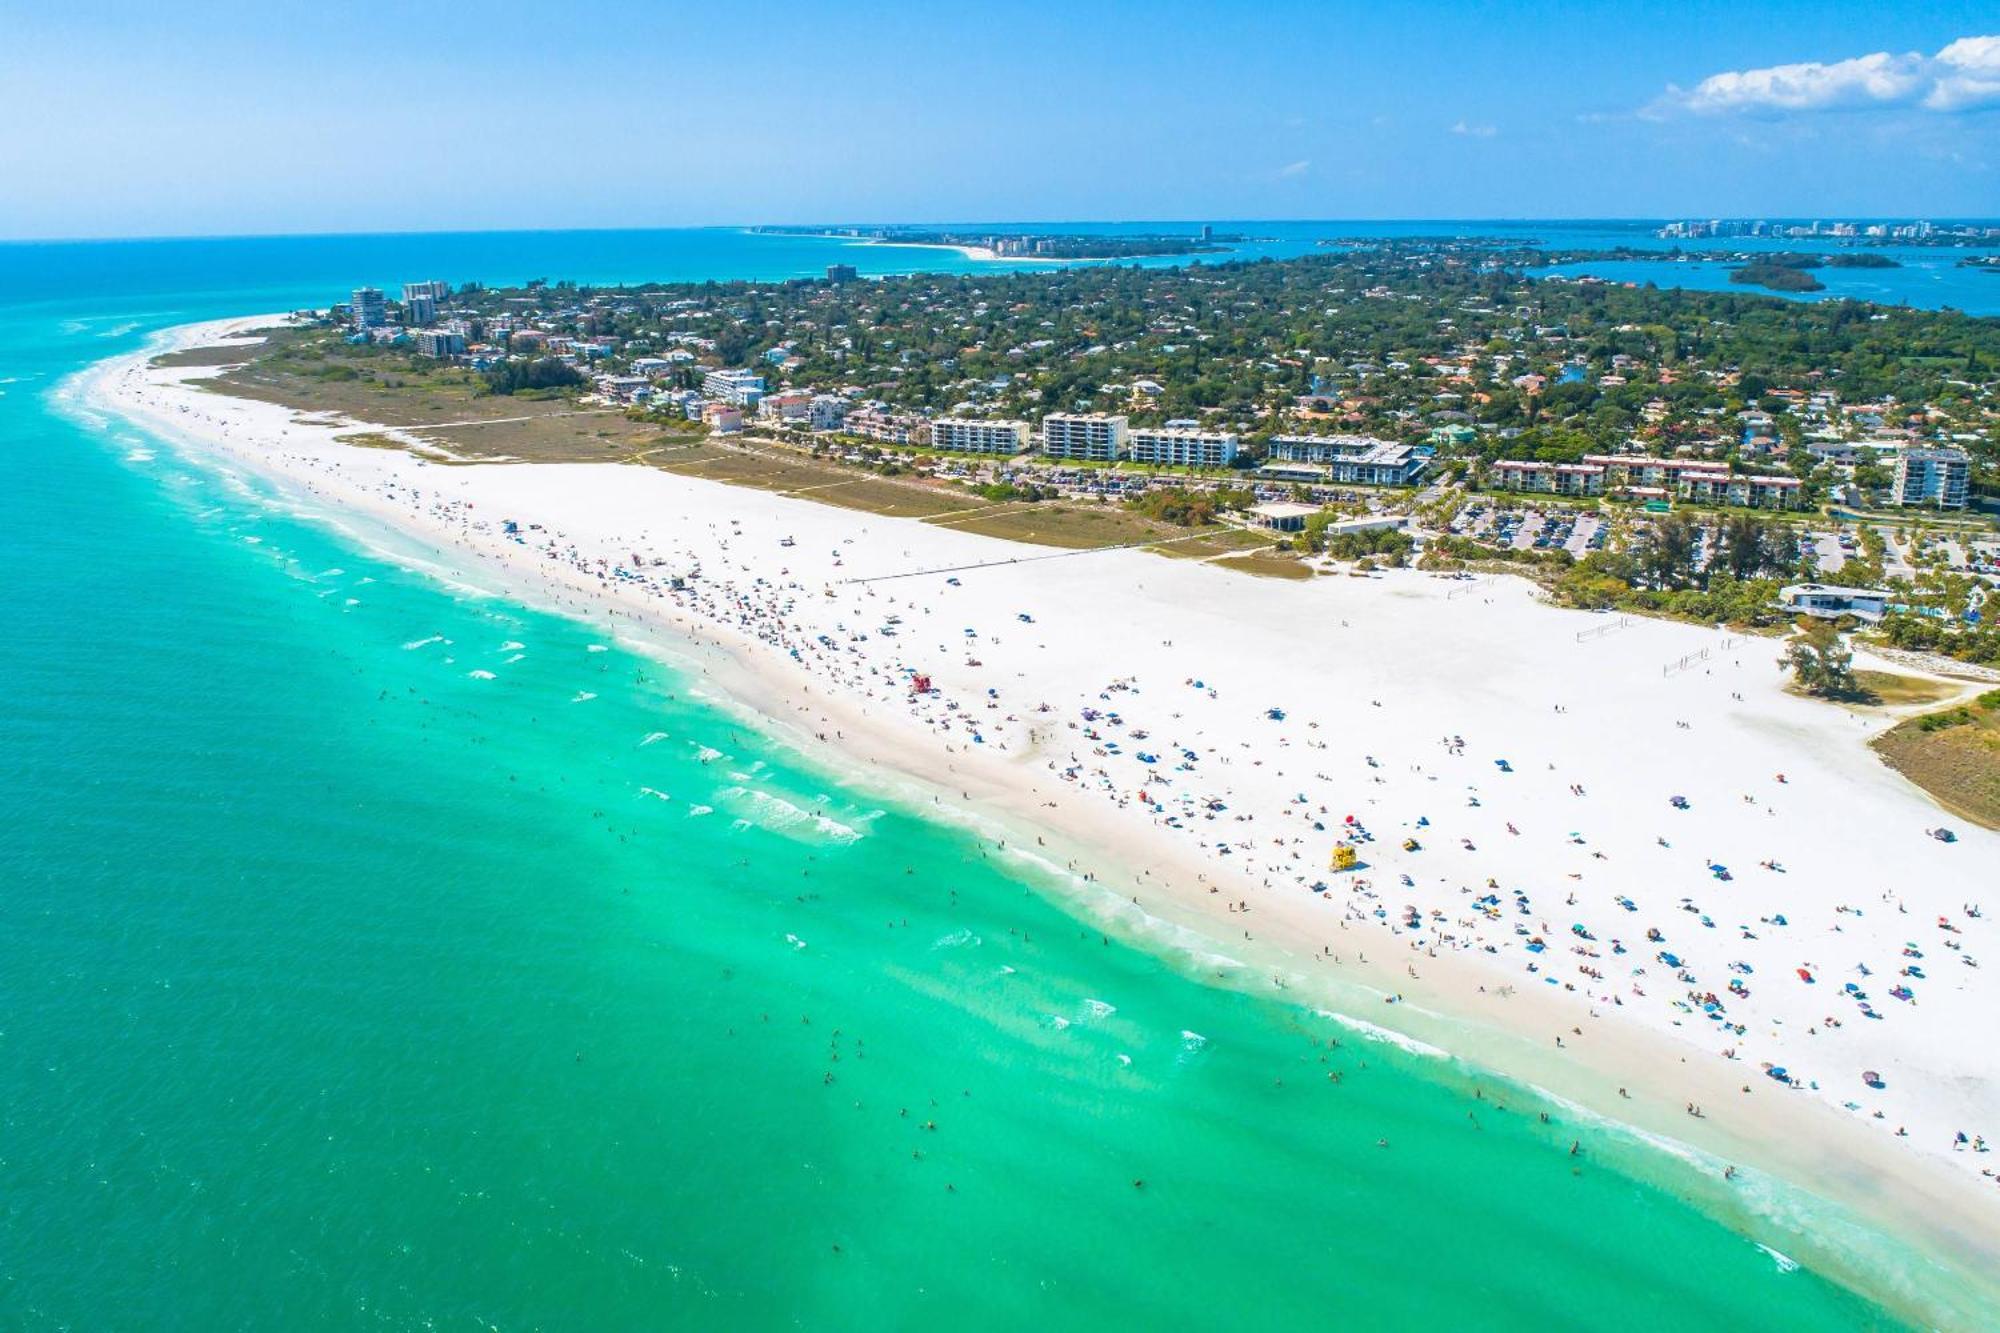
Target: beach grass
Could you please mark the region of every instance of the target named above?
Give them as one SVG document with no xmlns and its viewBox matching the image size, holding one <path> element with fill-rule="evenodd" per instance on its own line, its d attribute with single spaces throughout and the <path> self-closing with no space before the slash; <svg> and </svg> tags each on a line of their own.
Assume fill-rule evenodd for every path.
<svg viewBox="0 0 2000 1333">
<path fill-rule="evenodd" d="M 1177 558 L 1202 559 L 1243 554 L 1273 552 L 1274 540 L 1270 535 L 1233 528 L 1219 528 L 1199 531 L 1190 536 L 1164 541 L 1151 548 L 1160 554 Z"/>
<path fill-rule="evenodd" d="M 1865 696 L 1860 702 L 1882 707 L 1897 707 L 1939 703 L 1958 693 L 1960 687 L 1949 683 L 1895 673 L 1863 670 L 1855 672 L 1856 683 Z"/>
<path fill-rule="evenodd" d="M 258 349 L 255 345 L 236 344 L 183 349 L 153 357 L 151 364 L 167 368 L 182 367 L 231 366 L 246 363 L 252 359 Z"/>
<path fill-rule="evenodd" d="M 1277 553 L 1259 553 L 1223 557 L 1214 561 L 1217 566 L 1263 577 L 1296 580 L 1308 580 L 1317 576 L 1314 569 L 1295 557 Z"/>
<path fill-rule="evenodd" d="M 1989 828 L 2000 829 L 2000 689 L 1982 694 L 1967 705 L 1907 719 L 1871 743 L 1886 762 L 1955 814 Z"/>
<path fill-rule="evenodd" d="M 618 410 L 575 411 L 420 429 L 414 434 L 461 458 L 485 460 L 505 459 L 532 462 L 594 462 L 635 460 L 641 453 L 674 443 L 676 439 L 655 424 L 629 419 Z"/>
<path fill-rule="evenodd" d="M 887 516 L 925 518 L 960 512 L 979 501 L 934 489 L 865 476 L 821 485 L 799 497 L 835 506 Z"/>
<path fill-rule="evenodd" d="M 1114 507 L 1086 507 L 1044 503 L 1032 507 L 952 519 L 949 524 L 954 530 L 1067 549 L 1089 549 L 1142 543 L 1183 535 L 1187 531 Z"/>
</svg>

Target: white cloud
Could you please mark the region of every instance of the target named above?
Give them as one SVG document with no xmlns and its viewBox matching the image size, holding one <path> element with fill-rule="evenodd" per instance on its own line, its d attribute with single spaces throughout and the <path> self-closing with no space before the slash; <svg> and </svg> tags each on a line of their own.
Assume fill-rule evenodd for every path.
<svg viewBox="0 0 2000 1333">
<path fill-rule="evenodd" d="M 1943 48 L 1936 57 L 1937 80 L 1923 103 L 1932 110 L 1950 111 L 2000 104 L 2000 36 L 1962 37 Z"/>
<path fill-rule="evenodd" d="M 1462 118 L 1450 128 L 1451 134 L 1483 138 L 1493 138 L 1497 133 L 1497 127 L 1489 124 L 1473 124 Z"/>
<path fill-rule="evenodd" d="M 1687 90 L 1672 85 L 1646 112 L 1655 117 L 1678 111 L 1704 115 L 1739 113 L 1780 113 L 1911 106 L 1939 112 L 1965 111 L 2000 104 L 2000 36 L 1973 36 L 1957 39 L 1933 55 L 1879 52 L 1832 62 L 1805 62 L 1713 74 Z"/>
<path fill-rule="evenodd" d="M 1309 169 L 1311 164 L 1309 160 L 1299 160 L 1280 167 L 1275 174 L 1281 178 L 1294 178 L 1304 175 Z"/>
</svg>

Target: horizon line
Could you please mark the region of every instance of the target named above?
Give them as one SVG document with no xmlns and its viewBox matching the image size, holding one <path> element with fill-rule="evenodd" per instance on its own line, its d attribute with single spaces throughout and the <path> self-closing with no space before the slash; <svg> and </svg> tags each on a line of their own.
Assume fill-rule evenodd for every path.
<svg viewBox="0 0 2000 1333">
<path fill-rule="evenodd" d="M 0 237 L 0 246 L 177 243 L 181 242 L 484 235 L 568 235 L 597 233 L 698 231 L 754 231 L 760 228 L 902 227 L 907 228 L 1097 226 L 1161 225 L 1197 227 L 1203 225 L 1274 223 L 1290 225 L 1327 224 L 1432 223 L 1457 226 L 1477 224 L 1633 224 L 1660 223 L 1697 218 L 1725 222 L 1917 222 L 2000 225 L 2000 218 L 1971 215 L 1861 214 L 1698 214 L 1690 212 L 1676 215 L 1574 216 L 1388 216 L 1321 217 L 1069 218 L 986 220 L 819 220 L 807 222 L 725 222 L 583 226 L 472 226 L 374 230 L 356 229 L 226 232 L 173 232 L 131 235 L 87 234 Z"/>
</svg>

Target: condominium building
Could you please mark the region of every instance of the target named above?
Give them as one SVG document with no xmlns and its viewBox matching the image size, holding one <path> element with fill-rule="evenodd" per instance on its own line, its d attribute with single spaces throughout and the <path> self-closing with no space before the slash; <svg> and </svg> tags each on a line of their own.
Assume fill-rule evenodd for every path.
<svg viewBox="0 0 2000 1333">
<path fill-rule="evenodd" d="M 1269 457 L 1276 462 L 1305 465 L 1322 469 L 1325 480 L 1345 484 L 1388 485 L 1415 485 L 1428 466 L 1435 451 L 1430 447 L 1405 445 L 1366 436 L 1333 435 L 1329 436 L 1276 436 L 1269 443 Z"/>
<path fill-rule="evenodd" d="M 1921 506 L 1945 509 L 1965 509 L 1969 505 L 1971 468 L 1969 455 L 1963 450 L 1946 447 L 1913 447 L 1900 450 L 1896 457 L 1892 501 L 1897 506 Z"/>
<path fill-rule="evenodd" d="M 809 427 L 815 431 L 836 431 L 841 429 L 848 412 L 850 404 L 846 398 L 830 394 L 821 394 L 813 397 L 809 406 Z"/>
<path fill-rule="evenodd" d="M 455 331 L 436 329 L 423 329 L 415 332 L 414 339 L 418 353 L 423 356 L 442 359 L 462 354 L 466 351 L 466 340 L 463 334 Z"/>
<path fill-rule="evenodd" d="M 703 393 L 707 398 L 742 406 L 754 406 L 763 394 L 765 386 L 762 376 L 745 369 L 720 369 L 707 372 L 703 381 Z"/>
<path fill-rule="evenodd" d="M 1049 414 L 1042 419 L 1042 450 L 1050 457 L 1103 461 L 1114 461 L 1127 455 L 1129 420 L 1123 415 L 1086 414 Z"/>
<path fill-rule="evenodd" d="M 419 298 L 426 298 L 436 302 L 443 302 L 449 295 L 450 288 L 443 281 L 432 280 L 421 282 L 411 282 L 403 284 L 403 300 L 407 302 Z"/>
<path fill-rule="evenodd" d="M 804 422 L 809 420 L 813 395 L 805 390 L 787 390 L 765 396 L 760 400 L 757 410 L 760 419 L 787 423 Z"/>
<path fill-rule="evenodd" d="M 1490 465 L 1494 484 L 1501 489 L 1574 496 L 1596 496 L 1605 493 L 1606 473 L 1602 466 L 1589 463 L 1566 464 L 1513 460 L 1502 460 Z"/>
<path fill-rule="evenodd" d="M 1205 431 L 1185 428 L 1143 428 L 1130 431 L 1128 438 L 1128 454 L 1134 462 L 1167 466 L 1228 467 L 1239 451 L 1239 438 L 1235 433 Z"/>
<path fill-rule="evenodd" d="M 1621 456 L 1587 456 L 1582 463 L 1563 464 L 1503 459 L 1491 465 L 1489 474 L 1496 489 L 1583 497 L 1603 495 L 1610 489 L 1634 498 L 1661 499 L 1671 495 L 1694 502 L 1771 509 L 1799 508 L 1805 493 L 1803 483 L 1795 477 L 1735 474 L 1728 467 L 1712 461 L 1655 459 Z"/>
<path fill-rule="evenodd" d="M 427 295 L 406 295 L 404 299 L 404 323 L 410 326 L 427 325 L 433 323 L 437 316 L 437 304 L 435 299 Z"/>
<path fill-rule="evenodd" d="M 840 430 L 846 433 L 883 443 L 907 445 L 917 441 L 923 432 L 924 424 L 920 418 L 890 412 L 877 404 L 848 410 Z"/>
<path fill-rule="evenodd" d="M 352 290 L 350 300 L 351 321 L 356 329 L 382 328 L 387 322 L 385 295 L 378 289 L 365 287 Z"/>
<path fill-rule="evenodd" d="M 937 449 L 991 454 L 1017 454 L 1028 447 L 1032 429 L 1027 422 L 1016 420 L 999 420 L 947 417 L 932 421 L 930 436 L 932 446 Z"/>
</svg>

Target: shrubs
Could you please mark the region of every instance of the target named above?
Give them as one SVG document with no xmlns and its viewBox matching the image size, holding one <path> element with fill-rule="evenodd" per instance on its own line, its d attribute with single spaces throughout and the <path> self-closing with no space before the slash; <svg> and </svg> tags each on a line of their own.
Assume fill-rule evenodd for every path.
<svg viewBox="0 0 2000 1333">
<path fill-rule="evenodd" d="M 527 361 L 505 361 L 486 371 L 484 378 L 489 391 L 498 395 L 513 395 L 517 392 L 556 389 L 578 386 L 584 383 L 584 376 L 573 367 L 556 358 L 546 357 Z"/>
</svg>

